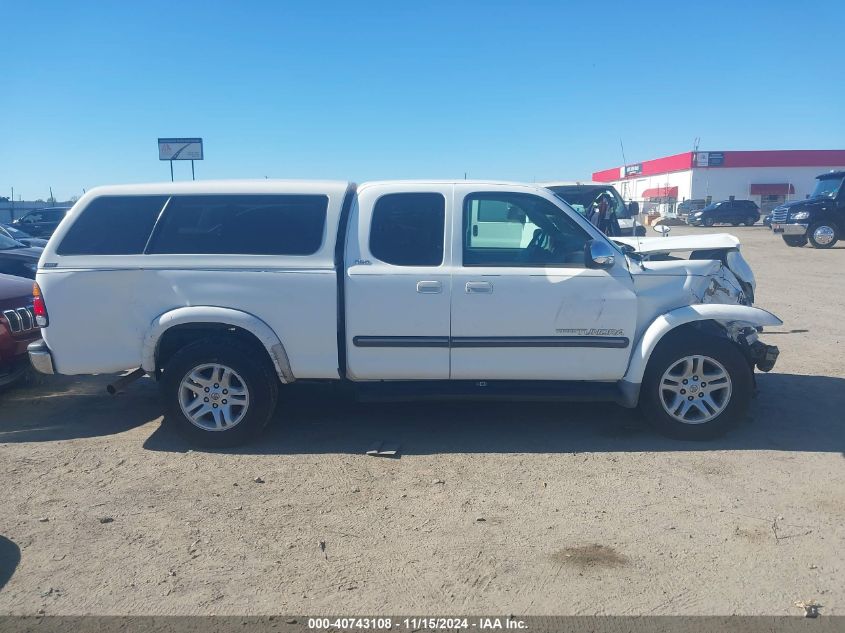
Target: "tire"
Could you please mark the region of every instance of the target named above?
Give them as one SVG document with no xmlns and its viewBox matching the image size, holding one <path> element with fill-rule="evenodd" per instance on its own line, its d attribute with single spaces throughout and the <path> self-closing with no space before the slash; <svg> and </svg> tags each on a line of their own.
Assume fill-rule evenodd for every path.
<svg viewBox="0 0 845 633">
<path fill-rule="evenodd" d="M 639 406 L 646 419 L 662 434 L 681 440 L 708 440 L 720 436 L 743 420 L 747 412 L 753 390 L 753 371 L 748 361 L 737 346 L 727 339 L 695 332 L 683 332 L 664 339 L 653 352 L 643 380 Z M 726 381 L 721 378 L 714 378 L 715 389 L 703 377 L 712 376 L 720 372 L 726 377 Z M 676 405 L 678 413 L 685 410 L 686 422 L 668 411 Z M 684 378 L 684 369 L 690 369 L 696 373 Z M 691 397 L 696 404 L 687 404 Z"/>
<path fill-rule="evenodd" d="M 827 222 L 816 222 L 809 227 L 806 235 L 809 242 L 812 247 L 818 249 L 828 249 L 833 247 L 838 241 L 838 233 L 834 224 Z"/>
<path fill-rule="evenodd" d="M 193 444 L 215 448 L 238 446 L 256 437 L 264 428 L 272 417 L 278 397 L 278 380 L 269 360 L 263 352 L 259 354 L 249 345 L 217 338 L 208 338 L 191 343 L 174 354 L 164 369 L 161 385 L 166 407 L 165 423 L 176 430 Z M 236 398 L 239 402 L 225 402 Z M 199 403 L 201 396 L 206 402 Z M 194 419 L 188 416 L 193 412 Z"/>
<path fill-rule="evenodd" d="M 740 223 L 738 222 L 731 222 L 732 226 L 737 227 L 738 227 Z"/>
<path fill-rule="evenodd" d="M 744 224 L 749 227 L 755 225 L 757 221 L 758 220 L 752 217 L 750 217 L 745 220 Z"/>
<path fill-rule="evenodd" d="M 715 223 L 713 219 L 711 218 L 707 218 L 703 220 L 703 225 L 706 227 L 712 227 Z"/>
<path fill-rule="evenodd" d="M 783 236 L 783 240 L 788 246 L 793 247 L 801 247 L 805 246 L 808 242 L 807 236 L 795 235 L 790 236 Z"/>
</svg>

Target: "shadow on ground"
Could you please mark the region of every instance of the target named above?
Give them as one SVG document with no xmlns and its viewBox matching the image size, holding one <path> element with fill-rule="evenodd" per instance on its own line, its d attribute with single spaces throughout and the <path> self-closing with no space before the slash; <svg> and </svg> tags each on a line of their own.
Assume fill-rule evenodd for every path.
<svg viewBox="0 0 845 633">
<path fill-rule="evenodd" d="M 109 435 L 123 432 L 155 419 L 161 415 L 161 406 L 157 386 L 152 379 L 139 380 L 126 392 L 111 397 L 106 391 L 106 385 L 114 380 L 116 376 L 103 375 L 88 377 L 56 376 L 43 377 L 33 384 L 0 392 L 0 443 L 53 441 Z"/>
<path fill-rule="evenodd" d="M 707 442 L 682 442 L 657 435 L 641 421 L 637 412 L 608 404 L 564 403 L 441 402 L 386 404 L 355 403 L 329 387 L 299 386 L 287 394 L 270 428 L 254 444 L 224 451 L 245 454 L 304 454 L 335 453 L 361 454 L 381 442 L 400 445 L 402 454 L 472 453 L 721 450 L 778 450 L 845 453 L 845 426 L 841 422 L 845 401 L 845 379 L 787 374 L 759 375 L 760 394 L 754 401 L 748 421 L 719 440 Z M 145 448 L 158 451 L 185 451 L 192 447 L 167 427 L 160 427 L 146 441 Z"/>
<path fill-rule="evenodd" d="M 661 437 L 644 424 L 637 413 L 611 404 L 506 402 L 453 402 L 357 403 L 335 385 L 293 385 L 286 388 L 275 418 L 266 432 L 252 444 L 223 452 L 246 454 L 311 454 L 334 453 L 361 454 L 382 442 L 399 445 L 402 454 L 635 451 L 742 450 L 778 450 L 845 453 L 845 426 L 841 422 L 845 408 L 845 378 L 774 373 L 758 374 L 759 394 L 753 403 L 748 421 L 722 438 L 708 442 L 682 442 Z M 107 395 L 105 386 L 114 376 L 100 376 L 87 378 L 53 377 L 47 384 L 0 395 L 0 443 L 55 441 L 117 434 L 159 419 L 162 408 L 156 384 L 150 379 L 139 380 L 117 397 Z M 156 426 L 143 447 L 153 451 L 183 452 L 193 448 L 166 426 Z"/>
<path fill-rule="evenodd" d="M 14 573 L 21 559 L 21 555 L 19 547 L 12 541 L 4 536 L 0 535 L 0 591 L 6 585 Z"/>
</svg>

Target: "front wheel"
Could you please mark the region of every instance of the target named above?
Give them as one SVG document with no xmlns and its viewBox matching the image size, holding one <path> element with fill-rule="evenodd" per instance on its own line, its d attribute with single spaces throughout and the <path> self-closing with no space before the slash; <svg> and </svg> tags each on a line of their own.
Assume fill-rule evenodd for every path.
<svg viewBox="0 0 845 633">
<path fill-rule="evenodd" d="M 256 354 L 252 349 L 231 341 L 219 339 L 203 339 L 187 346 L 177 352 L 166 365 L 161 383 L 167 409 L 165 421 L 193 443 L 211 447 L 226 447 L 240 445 L 253 438 L 266 426 L 274 411 L 278 393 L 278 382 L 264 354 Z"/>
<path fill-rule="evenodd" d="M 651 357 L 643 382 L 640 403 L 640 407 L 646 418 L 659 432 L 678 439 L 703 440 L 718 437 L 740 422 L 747 412 L 753 388 L 752 368 L 736 345 L 729 340 L 701 334 L 683 333 L 662 341 Z"/>
<path fill-rule="evenodd" d="M 838 240 L 836 229 L 832 224 L 824 222 L 820 222 L 812 225 L 808 228 L 807 236 L 812 247 L 819 249 L 825 249 L 832 248 Z"/>
<path fill-rule="evenodd" d="M 808 241 L 806 236 L 801 235 L 799 236 L 791 235 L 793 236 L 783 236 L 783 239 L 787 246 L 794 247 L 802 247 L 806 245 Z"/>
<path fill-rule="evenodd" d="M 708 218 L 703 221 L 703 225 L 706 227 L 712 227 L 715 223 L 713 219 L 712 218 Z"/>
</svg>

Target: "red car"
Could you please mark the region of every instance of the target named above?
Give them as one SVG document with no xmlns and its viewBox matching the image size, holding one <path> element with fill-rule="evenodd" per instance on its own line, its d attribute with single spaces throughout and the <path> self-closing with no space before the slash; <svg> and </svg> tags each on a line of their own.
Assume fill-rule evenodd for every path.
<svg viewBox="0 0 845 633">
<path fill-rule="evenodd" d="M 22 378 L 30 366 L 27 351 L 28 344 L 40 339 L 40 331 L 36 323 L 32 307 L 33 299 L 32 293 L 33 285 L 31 280 L 20 277 L 0 274 L 0 388 L 7 386 Z"/>
</svg>

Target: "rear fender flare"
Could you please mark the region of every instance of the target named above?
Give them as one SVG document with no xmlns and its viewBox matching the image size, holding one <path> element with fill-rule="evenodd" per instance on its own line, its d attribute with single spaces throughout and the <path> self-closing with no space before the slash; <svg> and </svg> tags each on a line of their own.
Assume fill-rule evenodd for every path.
<svg viewBox="0 0 845 633">
<path fill-rule="evenodd" d="M 240 328 L 253 334 L 265 348 L 273 363 L 281 383 L 289 383 L 295 380 L 285 348 L 278 336 L 264 321 L 254 315 L 234 309 L 211 306 L 192 306 L 174 309 L 164 313 L 153 320 L 144 338 L 142 353 L 142 368 L 149 373 L 155 371 L 159 343 L 165 332 L 174 326 L 192 324 L 220 324 Z"/>
</svg>

